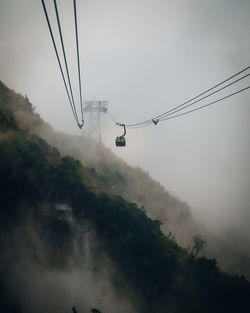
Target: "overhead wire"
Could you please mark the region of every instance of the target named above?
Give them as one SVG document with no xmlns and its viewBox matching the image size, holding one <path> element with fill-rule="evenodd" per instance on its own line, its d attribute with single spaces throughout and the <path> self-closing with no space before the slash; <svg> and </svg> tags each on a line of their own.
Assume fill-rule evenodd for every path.
<svg viewBox="0 0 250 313">
<path fill-rule="evenodd" d="M 68 67 L 66 55 L 63 38 L 60 21 L 59 14 L 57 6 L 57 4 L 56 0 L 54 0 L 54 4 L 56 15 L 58 27 L 60 38 L 62 48 L 63 52 L 64 61 L 67 75 L 70 92 L 71 96 L 72 102 L 76 116 L 78 127 L 81 128 L 82 126 L 79 122 L 75 105 L 75 103 L 72 88 L 70 76 Z"/>
<path fill-rule="evenodd" d="M 245 91 L 250 88 L 250 86 L 248 86 L 244 88 L 228 95 L 216 100 L 201 106 L 197 108 L 195 108 L 191 110 L 181 113 L 177 115 L 168 117 L 161 119 L 160 118 L 160 122 L 179 117 L 193 112 L 199 110 L 216 103 L 231 97 L 244 91 Z"/>
<path fill-rule="evenodd" d="M 50 22 L 46 7 L 44 0 L 41 0 L 48 26 L 51 37 L 56 55 L 58 63 L 62 77 L 66 91 L 71 108 L 75 119 L 77 123 L 79 123 L 78 120 L 74 106 L 71 99 L 69 91 L 67 85 L 65 77 L 61 63 L 54 37 Z"/>
<path fill-rule="evenodd" d="M 150 125 L 154 125 L 152 123 L 152 121 L 148 122 L 147 124 L 136 126 L 132 126 L 126 128 L 133 129 L 137 129 L 146 127 Z"/>
<path fill-rule="evenodd" d="M 81 115 L 82 123 L 84 123 L 83 114 L 83 106 L 82 95 L 81 78 L 80 64 L 79 49 L 78 35 L 77 18 L 77 13 L 76 0 L 73 0 L 74 10 L 75 29 L 76 41 L 77 58 L 78 68 L 78 77 L 79 87 L 80 99 Z"/>
<path fill-rule="evenodd" d="M 213 101 L 209 103 L 203 105 L 197 108 L 192 109 L 188 111 L 181 113 L 177 115 L 172 116 L 160 119 L 159 118 L 159 122 L 160 122 L 172 119 L 177 118 L 184 115 L 189 114 L 196 111 L 200 110 L 206 107 L 216 103 L 224 100 L 242 92 L 245 91 L 250 88 L 250 86 L 248 86 L 244 88 L 228 95 L 221 98 Z M 142 128 L 147 126 L 152 125 L 152 123 L 148 122 L 148 124 L 138 126 L 130 127 L 128 128 L 131 129 L 135 129 Z"/>
<path fill-rule="evenodd" d="M 158 119 L 161 120 L 165 117 L 176 113 L 189 107 L 209 97 L 223 90 L 236 83 L 249 76 L 250 76 L 250 74 L 248 74 L 236 80 L 231 83 L 224 86 L 213 92 L 201 98 L 200 99 L 190 103 L 186 105 L 181 108 L 175 110 L 171 110 L 171 112 L 167 113 L 162 117 Z"/>
<path fill-rule="evenodd" d="M 212 90 L 218 87 L 237 76 L 250 69 L 250 66 L 248 66 L 235 74 L 224 80 L 212 87 L 208 89 L 194 97 L 190 99 L 179 105 L 178 105 L 171 109 L 166 112 L 163 113 L 150 119 L 138 123 L 130 124 L 126 124 L 127 128 L 137 126 L 148 125 L 153 122 L 151 121 L 154 120 L 159 119 L 176 110 L 182 107 L 192 101 L 198 98 Z M 195 102 L 196 103 L 202 100 L 203 99 L 200 99 Z M 234 83 L 230 83 L 232 84 L 228 84 L 227 88 L 228 87 Z M 215 92 L 208 95 L 210 96 L 215 93 Z M 249 74 L 245 76 L 242 79 L 248 76 Z M 235 84 L 238 80 L 234 82 Z M 227 87 L 223 88 L 224 89 Z M 206 98 L 208 97 L 207 95 Z"/>
<path fill-rule="evenodd" d="M 120 124 L 118 122 L 108 110 L 107 113 L 109 117 L 115 124 Z"/>
<path fill-rule="evenodd" d="M 234 81 L 208 94 L 208 92 L 224 84 L 228 81 L 248 70 L 249 70 L 250 66 L 248 66 L 240 71 L 219 83 L 194 97 L 175 107 L 153 118 L 138 123 L 130 124 L 119 123 L 109 114 L 110 117 L 116 125 L 122 126 L 126 126 L 127 128 L 134 129 L 140 128 L 148 126 L 153 123 L 156 125 L 160 120 L 160 122 L 179 117 L 193 112 L 202 109 L 215 103 L 219 102 L 232 96 L 240 93 L 250 88 L 250 85 L 244 88 L 221 98 L 208 103 L 201 106 L 179 114 L 172 116 L 171 115 L 175 114 L 180 111 L 184 110 L 189 107 L 221 91 L 244 79 L 250 75 L 250 74 L 245 75 Z M 80 66 L 79 45 L 78 36 L 77 17 L 77 13 L 76 0 L 73 0 L 74 10 L 75 30 L 76 46 L 77 54 L 78 76 L 79 89 L 80 97 L 80 101 L 82 124 L 80 124 L 77 114 L 72 88 L 70 76 L 67 61 L 63 38 L 59 15 L 56 0 L 54 0 L 54 4 L 59 32 L 63 54 L 67 77 L 68 81 L 69 89 L 68 88 L 58 52 L 46 7 L 44 0 L 41 0 L 47 22 L 60 70 L 70 105 L 75 119 L 79 128 L 82 127 L 84 122 L 83 117 L 82 97 L 81 76 Z M 207 95 L 201 98 L 205 93 Z"/>
</svg>

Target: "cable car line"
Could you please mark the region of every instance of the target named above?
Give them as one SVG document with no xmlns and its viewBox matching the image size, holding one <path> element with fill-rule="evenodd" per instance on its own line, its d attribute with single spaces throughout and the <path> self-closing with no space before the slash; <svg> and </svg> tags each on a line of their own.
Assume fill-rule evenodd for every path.
<svg viewBox="0 0 250 313">
<path fill-rule="evenodd" d="M 250 86 L 248 86 L 244 88 L 228 95 L 216 100 L 201 106 L 197 108 L 195 108 L 191 110 L 184 112 L 174 116 L 167 117 L 163 119 L 160 120 L 160 122 L 175 118 L 188 114 L 201 109 L 216 103 L 231 97 L 244 91 L 250 88 Z"/>
<path fill-rule="evenodd" d="M 76 43 L 77 55 L 78 71 L 79 91 L 80 95 L 80 99 L 81 117 L 82 119 L 81 124 L 79 121 L 73 94 L 71 82 L 68 66 L 65 49 L 62 32 L 59 15 L 57 4 L 56 0 L 53 1 L 56 15 L 58 29 L 60 37 L 61 44 L 66 72 L 67 76 L 67 83 L 64 73 L 56 44 L 49 18 L 44 0 L 41 0 L 43 8 L 49 29 L 57 59 L 64 84 L 73 114 L 76 122 L 79 128 L 81 129 L 84 123 L 83 117 L 82 98 L 81 80 L 80 67 L 79 47 L 78 38 L 77 17 L 76 0 L 73 0 L 74 10 L 75 25 Z"/>
<path fill-rule="evenodd" d="M 195 108 L 173 116 L 170 116 L 185 109 L 221 91 L 250 76 L 250 74 L 247 74 L 220 88 L 208 94 L 207 93 L 226 83 L 228 81 L 250 69 L 250 65 L 235 74 L 203 92 L 179 105 L 153 118 L 138 123 L 130 124 L 119 123 L 115 121 L 111 115 L 110 116 L 115 124 L 124 128 L 124 135 L 116 137 L 116 146 L 126 146 L 125 136 L 126 134 L 126 127 L 130 129 L 135 129 L 145 127 L 153 124 L 156 125 L 161 122 L 179 117 L 197 111 L 231 97 L 244 91 L 250 88 L 249 86 L 218 99 Z M 59 55 L 46 7 L 44 0 L 41 0 L 44 12 L 53 44 L 59 66 L 70 105 L 75 119 L 79 128 L 81 129 L 84 123 L 83 114 L 83 108 L 81 78 L 79 48 L 77 18 L 77 13 L 76 0 L 73 0 L 75 28 L 75 35 L 77 55 L 78 77 L 80 101 L 82 124 L 79 123 L 79 121 L 75 104 L 67 61 L 63 38 L 59 15 L 56 0 L 54 0 L 54 5 L 57 21 L 61 44 L 67 76 L 69 88 L 68 88 Z"/>
<path fill-rule="evenodd" d="M 71 83 L 68 67 L 67 61 L 64 44 L 61 27 L 60 22 L 59 14 L 57 6 L 56 0 L 54 0 L 54 4 L 56 15 L 59 32 L 61 43 L 62 48 L 63 52 L 64 61 L 67 75 L 69 87 L 71 95 L 72 102 L 77 119 L 79 128 L 83 127 L 82 126 L 79 122 L 77 115 L 74 99 Z"/>
<path fill-rule="evenodd" d="M 208 89 L 194 97 L 175 107 L 153 118 L 146 120 L 142 122 L 131 124 L 126 124 L 127 128 L 131 128 L 129 127 L 144 125 L 150 122 L 151 124 L 152 120 L 154 120 L 159 119 L 167 115 L 167 114 L 180 108 L 192 101 L 196 99 L 197 99 L 203 95 L 216 88 L 230 80 L 244 72 L 250 69 L 250 66 L 248 66 L 235 74 L 226 79 L 212 87 Z M 246 76 L 248 76 L 247 74 Z M 236 80 L 235 82 L 237 82 Z M 199 101 L 201 101 L 200 99 Z M 197 101 L 198 103 L 198 100 Z"/>
<path fill-rule="evenodd" d="M 250 76 L 250 74 L 245 75 L 216 90 L 215 89 L 237 76 L 250 69 L 250 65 L 235 74 L 218 83 L 194 97 L 153 118 L 141 122 L 130 124 L 119 123 L 115 121 L 111 115 L 110 116 L 115 124 L 124 128 L 124 135 L 116 137 L 116 146 L 125 146 L 126 144 L 125 138 L 126 132 L 126 127 L 130 129 L 135 129 L 145 127 L 153 124 L 156 126 L 160 122 L 175 118 L 197 111 L 242 92 L 250 88 L 249 86 L 218 99 L 195 108 L 188 111 L 185 111 L 179 114 L 175 115 L 178 112 L 182 111 L 195 104 L 221 91 Z M 82 88 L 81 81 L 80 59 L 78 34 L 77 17 L 77 11 L 76 0 L 73 0 L 74 14 L 76 47 L 77 57 L 78 79 L 80 99 L 81 119 L 81 125 L 79 121 L 74 98 L 68 66 L 63 37 L 57 4 L 56 0 L 53 1 L 56 15 L 58 30 L 59 32 L 65 67 L 67 75 L 68 85 L 67 84 L 55 40 L 44 0 L 41 0 L 44 12 L 53 44 L 62 77 L 68 98 L 74 117 L 79 128 L 81 129 L 84 123 L 83 114 Z M 213 90 L 214 92 L 208 93 Z"/>
<path fill-rule="evenodd" d="M 210 91 L 216 88 L 230 80 L 246 71 L 250 69 L 250 65 L 239 72 L 235 74 L 221 82 L 207 90 L 203 92 L 195 97 L 176 107 L 158 116 L 157 118 L 160 118 L 173 111 L 196 99 L 200 97 Z M 192 103 L 194 104 L 224 89 L 245 78 L 250 75 L 250 74 L 248 74 L 238 79 L 231 83 L 219 89 L 200 99 Z"/>
<path fill-rule="evenodd" d="M 248 74 L 240 78 L 225 86 L 224 86 L 217 90 L 203 97 L 202 98 L 195 101 L 182 107 L 183 108 L 180 108 L 174 111 L 170 110 L 172 111 L 170 112 L 159 119 L 160 120 L 161 120 L 167 116 L 174 114 L 191 106 L 192 105 L 197 103 L 209 97 L 210 96 L 215 94 L 219 92 L 241 80 L 249 76 L 250 76 L 250 74 Z"/>
<path fill-rule="evenodd" d="M 71 108 L 75 119 L 77 123 L 79 123 L 78 120 L 76 113 L 73 106 L 72 101 L 70 97 L 69 91 L 67 86 L 65 76 L 62 67 L 60 59 L 57 48 L 54 37 L 50 22 L 47 11 L 46 6 L 44 0 L 41 0 L 48 26 L 51 37 L 56 55 L 58 63 L 62 77 L 66 91 Z"/>
<path fill-rule="evenodd" d="M 111 114 L 108 110 L 107 113 L 110 119 L 117 125 L 119 124 Z"/>
<path fill-rule="evenodd" d="M 78 72 L 79 88 L 80 98 L 81 114 L 82 124 L 84 123 L 83 114 L 83 110 L 82 103 L 83 105 L 82 96 L 81 79 L 80 65 L 79 50 L 78 34 L 77 19 L 77 15 L 76 0 L 73 0 L 74 7 L 74 11 L 75 27 L 76 42 L 77 58 L 78 68 Z"/>
<path fill-rule="evenodd" d="M 177 115 L 172 116 L 160 119 L 159 118 L 159 122 L 165 121 L 167 120 L 176 118 L 193 112 L 199 110 L 216 103 L 226 99 L 232 96 L 240 93 L 244 91 L 245 91 L 250 88 L 250 86 L 248 86 L 244 88 L 228 95 L 216 100 L 209 103 L 203 105 L 197 108 L 192 109 L 188 111 L 181 113 Z M 128 128 L 131 129 L 135 129 L 142 128 L 153 124 L 150 122 L 146 123 L 148 124 L 138 126 L 130 127 Z"/>
<path fill-rule="evenodd" d="M 150 120 L 148 121 L 144 124 L 136 126 L 127 126 L 127 125 L 125 126 L 129 129 L 134 129 L 141 128 L 154 124 L 152 121 L 153 120 Z"/>
</svg>

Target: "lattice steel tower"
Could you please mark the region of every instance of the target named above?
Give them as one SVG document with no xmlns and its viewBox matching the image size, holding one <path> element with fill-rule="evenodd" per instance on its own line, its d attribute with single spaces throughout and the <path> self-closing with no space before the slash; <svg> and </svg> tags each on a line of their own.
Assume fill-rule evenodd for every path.
<svg viewBox="0 0 250 313">
<path fill-rule="evenodd" d="M 107 110 L 108 101 L 83 101 L 84 108 L 84 112 L 89 113 L 89 135 L 94 138 L 101 142 L 101 113 L 107 113 L 108 108 Z"/>
</svg>

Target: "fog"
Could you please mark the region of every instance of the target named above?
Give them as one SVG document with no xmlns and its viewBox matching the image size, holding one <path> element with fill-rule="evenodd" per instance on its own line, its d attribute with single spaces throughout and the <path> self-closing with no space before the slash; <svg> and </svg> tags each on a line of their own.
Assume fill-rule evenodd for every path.
<svg viewBox="0 0 250 313">
<path fill-rule="evenodd" d="M 138 303 L 138 299 L 127 290 L 116 290 L 114 286 L 115 275 L 118 275 L 112 263 L 107 256 L 103 255 L 101 259 L 93 258 L 93 250 L 97 249 L 99 242 L 96 240 L 94 232 L 89 230 L 89 227 L 80 227 L 71 219 L 71 228 L 74 229 L 74 238 L 72 255 L 68 255 L 59 254 L 63 261 L 67 260 L 63 267 L 51 265 L 51 260 L 55 259 L 56 251 L 49 252 L 49 243 L 43 240 L 36 227 L 35 221 L 27 220 L 24 225 L 12 229 L 10 233 L 6 233 L 3 237 L 5 246 L 10 245 L 3 255 L 1 252 L 1 277 L 9 290 L 12 303 L 18 303 L 21 308 L 21 312 L 71 312 L 71 308 L 76 305 L 78 312 L 86 313 L 90 312 L 91 308 L 97 308 L 103 312 L 128 312 L 135 313 L 131 303 Z"/>
<path fill-rule="evenodd" d="M 126 1 L 112 0 L 78 0 L 78 14 L 82 72 L 83 76 L 83 94 L 85 100 L 109 100 L 109 112 L 120 122 L 130 123 L 142 121 L 164 112 L 201 92 L 249 65 L 250 45 L 249 41 L 250 23 L 250 4 L 248 0 L 233 1 L 229 0 L 211 1 L 130 0 Z M 250 210 L 249 211 L 250 158 L 249 127 L 250 108 L 249 103 L 250 95 L 249 90 L 201 111 L 176 119 L 144 128 L 129 131 L 127 135 L 127 148 L 118 150 L 114 145 L 114 138 L 122 132 L 107 116 L 102 116 L 102 142 L 131 165 L 139 165 L 174 194 L 191 205 L 193 214 L 211 230 L 225 238 L 229 236 L 233 240 L 240 241 L 243 247 L 248 247 Z M 0 0 L 0 79 L 13 89 L 27 95 L 43 118 L 59 130 L 76 134 L 80 133 L 75 125 L 62 82 L 42 8 L 41 3 L 32 0 L 16 1 Z M 69 63 L 75 92 L 77 90 L 76 63 L 72 5 L 71 1 L 58 0 Z M 249 78 L 234 86 L 232 91 L 248 86 L 250 82 Z M 54 20 L 52 1 L 47 1 L 50 16 Z"/>
</svg>

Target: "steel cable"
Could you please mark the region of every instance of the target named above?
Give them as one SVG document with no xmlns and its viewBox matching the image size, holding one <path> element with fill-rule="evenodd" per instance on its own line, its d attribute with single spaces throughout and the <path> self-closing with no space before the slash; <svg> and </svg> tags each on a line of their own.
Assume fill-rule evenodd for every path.
<svg viewBox="0 0 250 313">
<path fill-rule="evenodd" d="M 195 103 L 196 103 L 202 100 L 203 99 L 199 99 L 198 98 L 212 90 L 218 87 L 237 76 L 246 71 L 250 69 L 250 66 L 248 66 L 235 74 L 226 79 L 212 87 L 194 97 L 175 107 L 161 114 L 150 119 L 146 120 L 142 122 L 131 124 L 126 124 L 127 127 L 139 126 L 147 124 L 152 122 L 152 120 L 154 120 L 159 119 L 176 110 L 182 107 L 192 101 L 196 99 L 198 99 Z M 232 85 L 233 84 L 229 84 L 228 86 Z M 244 77 L 249 76 L 247 75 L 243 77 L 246 78 Z M 236 83 L 238 80 L 234 82 Z M 209 94 L 212 95 L 213 93 Z"/>
<path fill-rule="evenodd" d="M 219 99 L 206 104 L 188 111 L 181 113 L 177 115 L 168 117 L 163 119 L 160 119 L 160 122 L 175 118 L 188 114 L 201 109 L 216 103 L 228 98 L 232 96 L 240 93 L 250 88 L 250 86 L 248 86 L 240 90 L 223 97 Z"/>
<path fill-rule="evenodd" d="M 83 105 L 82 96 L 81 79 L 80 63 L 79 50 L 78 34 L 77 19 L 77 15 L 76 0 L 73 0 L 74 8 L 74 12 L 75 26 L 76 44 L 77 54 L 78 72 L 79 87 L 80 97 L 81 115 L 82 123 L 84 123 L 83 116 L 83 110 L 82 103 Z"/>
<path fill-rule="evenodd" d="M 60 70 L 64 84 L 68 98 L 73 114 L 75 119 L 77 123 L 79 123 L 78 120 L 75 110 L 70 97 L 69 91 L 67 86 L 66 81 L 62 67 L 60 59 L 57 48 L 54 37 L 50 22 L 47 11 L 46 6 L 44 0 L 41 0 L 48 26 L 51 37 L 56 55 Z"/>
<path fill-rule="evenodd" d="M 57 6 L 56 0 L 54 0 L 54 4 L 56 15 L 59 32 L 61 43 L 62 48 L 63 52 L 65 66 L 67 74 L 68 82 L 71 95 L 72 102 L 74 109 L 77 120 L 78 125 L 81 129 L 80 124 L 78 118 L 76 109 L 74 99 L 71 83 L 68 67 L 67 61 L 64 44 L 61 27 L 60 21 L 59 14 Z"/>
</svg>

